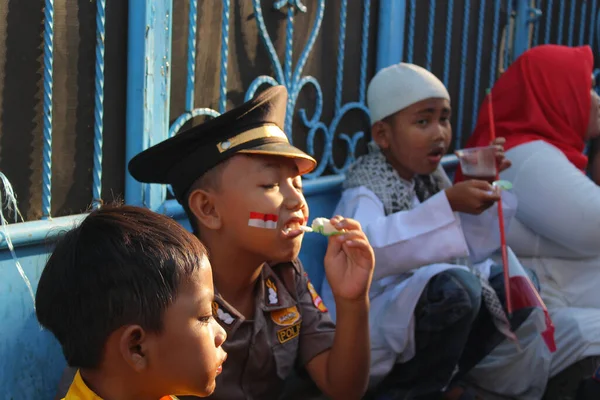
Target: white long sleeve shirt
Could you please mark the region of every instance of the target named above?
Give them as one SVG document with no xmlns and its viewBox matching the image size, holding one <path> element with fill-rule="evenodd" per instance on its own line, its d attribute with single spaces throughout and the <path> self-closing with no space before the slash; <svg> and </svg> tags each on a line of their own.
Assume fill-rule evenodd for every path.
<svg viewBox="0 0 600 400">
<path fill-rule="evenodd" d="M 499 232 L 496 205 L 477 217 L 453 212 L 444 190 L 422 203 L 414 196 L 414 209 L 385 216 L 384 206 L 374 193 L 365 187 L 357 187 L 343 191 L 335 213 L 359 221 L 375 252 L 376 264 L 370 295 L 371 301 L 370 321 L 371 331 L 371 385 L 377 384 L 391 369 L 395 363 L 408 361 L 415 355 L 414 330 L 414 308 L 426 284 L 434 275 L 451 268 L 467 268 L 452 263 L 458 258 L 473 263 L 482 262 L 476 266 L 484 275 L 488 273 L 492 262 L 486 257 L 499 248 Z M 502 193 L 506 220 L 510 220 L 516 210 L 516 198 L 509 193 Z M 328 304 L 331 315 L 335 319 L 335 304 L 331 290 L 325 279 L 322 289 L 323 299 Z"/>
</svg>

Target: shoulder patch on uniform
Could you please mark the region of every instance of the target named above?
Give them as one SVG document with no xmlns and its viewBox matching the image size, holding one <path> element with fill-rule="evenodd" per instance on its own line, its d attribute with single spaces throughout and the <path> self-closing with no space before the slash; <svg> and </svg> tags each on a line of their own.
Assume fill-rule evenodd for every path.
<svg viewBox="0 0 600 400">
<path fill-rule="evenodd" d="M 283 344 L 284 343 L 298 336 L 300 332 L 300 328 L 301 324 L 300 322 L 296 324 L 282 329 L 281 329 L 277 331 L 277 336 L 279 343 Z"/>
<path fill-rule="evenodd" d="M 277 292 L 277 288 L 275 284 L 271 279 L 272 278 L 268 278 L 265 282 L 266 286 L 267 286 L 268 296 L 269 305 L 274 305 L 279 303 L 278 295 Z"/>
<path fill-rule="evenodd" d="M 321 298 L 314 287 L 310 281 L 307 276 L 307 284 L 308 290 L 312 298 L 312 300 L 314 305 L 319 311 L 323 312 L 327 312 L 328 310 Z"/>
<path fill-rule="evenodd" d="M 300 314 L 296 306 L 292 306 L 284 309 L 272 311 L 271 314 L 271 318 L 274 323 L 281 326 L 290 326 L 294 324 L 300 320 Z"/>
<path fill-rule="evenodd" d="M 219 306 L 217 302 L 213 301 L 212 306 L 213 316 L 215 317 L 222 322 L 227 325 L 231 325 L 235 320 L 235 318 L 228 313 L 219 308 Z"/>
</svg>

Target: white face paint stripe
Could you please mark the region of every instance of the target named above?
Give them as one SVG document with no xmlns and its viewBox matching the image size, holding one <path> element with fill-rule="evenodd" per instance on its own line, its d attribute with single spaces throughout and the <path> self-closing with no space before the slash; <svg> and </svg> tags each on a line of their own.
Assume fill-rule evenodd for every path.
<svg viewBox="0 0 600 400">
<path fill-rule="evenodd" d="M 270 229 L 276 229 L 277 225 L 277 222 L 273 221 L 266 221 L 265 224 L 265 228 Z"/>
</svg>

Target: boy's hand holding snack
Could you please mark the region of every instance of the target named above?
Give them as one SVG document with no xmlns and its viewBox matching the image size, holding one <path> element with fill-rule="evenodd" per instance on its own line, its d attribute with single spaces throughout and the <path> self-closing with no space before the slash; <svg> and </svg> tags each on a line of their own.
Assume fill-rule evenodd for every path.
<svg viewBox="0 0 600 400">
<path fill-rule="evenodd" d="M 343 231 L 342 234 L 330 236 L 324 263 L 326 276 L 337 301 L 367 301 L 375 262 L 374 254 L 366 236 L 357 221 L 350 219 L 345 219 L 339 216 L 335 216 L 329 222 L 339 231 Z"/>
<path fill-rule="evenodd" d="M 349 399 L 360 399 L 367 388 L 370 362 L 370 344 L 368 318 L 369 302 L 368 294 L 374 268 L 374 253 L 366 237 L 357 221 L 336 216 L 330 220 L 318 219 L 312 229 L 327 236 L 329 241 L 324 261 L 325 273 L 335 298 L 337 314 L 335 340 L 330 351 L 322 353 L 307 365 L 307 369 L 319 387 L 332 398 Z"/>
</svg>

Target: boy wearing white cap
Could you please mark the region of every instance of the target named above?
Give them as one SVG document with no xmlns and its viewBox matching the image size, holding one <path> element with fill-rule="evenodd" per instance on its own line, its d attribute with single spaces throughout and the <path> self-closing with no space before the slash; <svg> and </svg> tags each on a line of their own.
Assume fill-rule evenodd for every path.
<svg viewBox="0 0 600 400">
<path fill-rule="evenodd" d="M 376 265 L 370 294 L 371 362 L 371 386 L 387 393 L 398 391 L 393 398 L 428 398 L 441 395 L 447 398 L 462 398 L 462 388 L 451 387 L 506 337 L 515 338 L 512 332 L 528 315 L 517 314 L 509 321 L 503 309 L 503 281 L 500 267 L 486 258 L 499 247 L 496 207 L 492 207 L 501 197 L 487 181 L 469 180 L 452 186 L 440 163 L 451 142 L 450 97 L 443 83 L 430 72 L 416 65 L 402 63 L 380 70 L 368 85 L 368 102 L 372 123 L 369 153 L 359 158 L 348 171 L 341 200 L 334 213 L 359 220 L 376 254 Z M 506 192 L 502 196 L 507 220 L 514 216 L 517 200 Z M 498 140 L 497 158 L 501 171 L 511 166 L 503 155 L 502 141 Z M 331 292 L 326 280 L 323 286 L 324 301 L 328 300 Z M 330 308 L 333 318 L 336 310 Z"/>
</svg>

